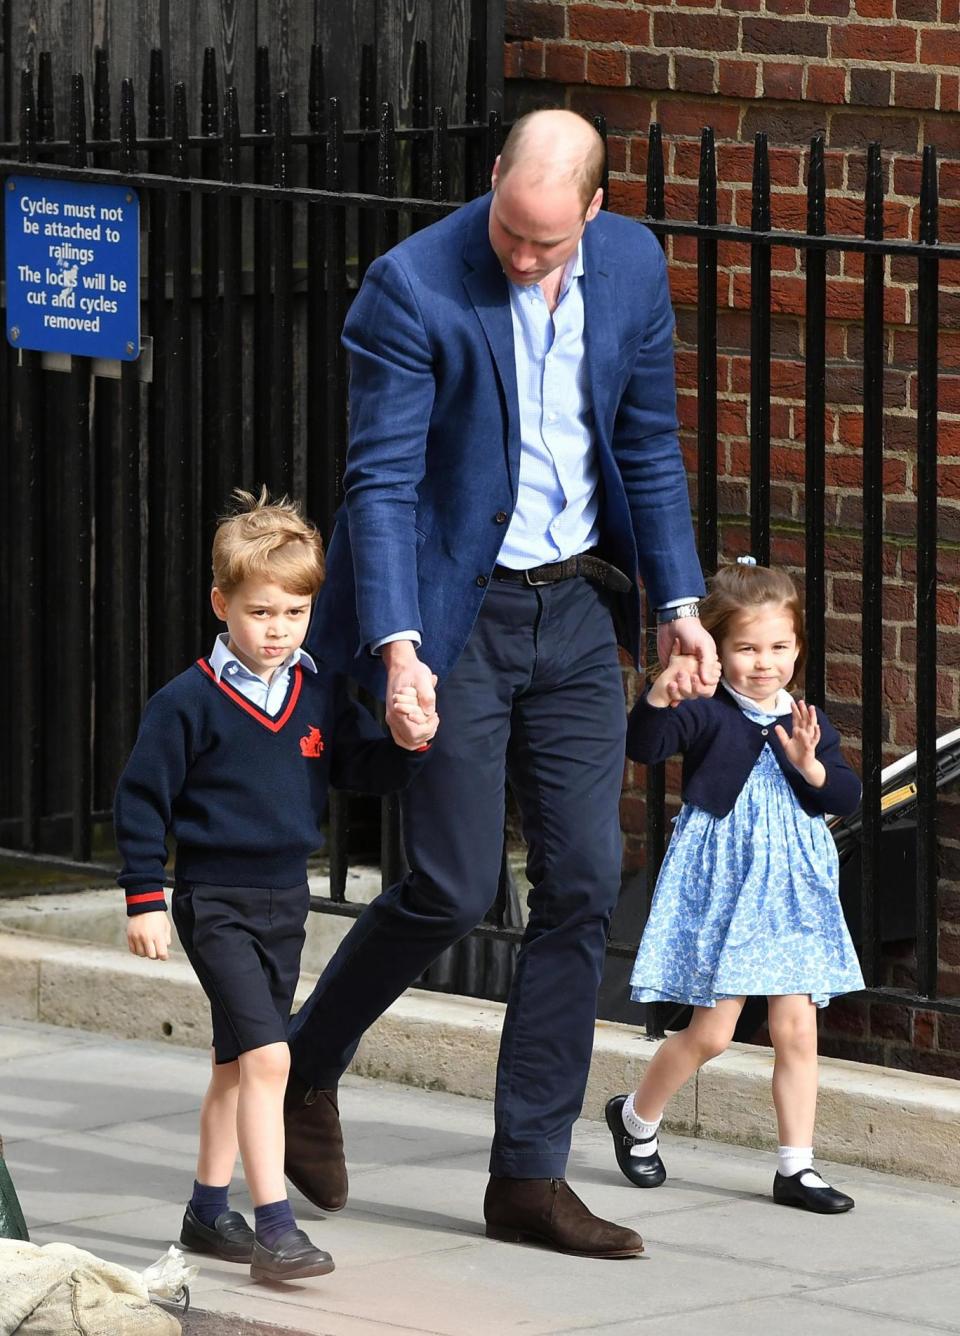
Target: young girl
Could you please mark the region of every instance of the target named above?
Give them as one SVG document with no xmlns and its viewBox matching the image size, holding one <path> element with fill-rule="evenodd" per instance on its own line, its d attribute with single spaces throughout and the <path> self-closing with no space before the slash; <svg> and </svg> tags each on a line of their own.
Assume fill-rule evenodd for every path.
<svg viewBox="0 0 960 1336">
<path fill-rule="evenodd" d="M 719 571 L 701 608 L 701 619 L 716 641 L 722 674 L 718 688 L 707 673 L 698 681 L 695 660 L 677 654 L 632 710 L 626 750 L 633 759 L 651 764 L 683 752 L 682 807 L 660 875 L 630 983 L 637 1002 L 677 1001 L 694 1006 L 692 1022 L 663 1042 L 633 1095 L 612 1097 L 605 1109 L 620 1169 L 638 1187 L 658 1187 L 666 1178 L 656 1136 L 666 1102 L 703 1063 L 726 1050 L 747 995 L 767 995 L 774 1053 L 773 1093 L 780 1142 L 773 1200 L 819 1213 L 847 1212 L 855 1202 L 829 1186 L 812 1167 L 817 1081 L 816 1010 L 834 997 L 865 986 L 839 903 L 837 852 L 824 815 L 851 813 L 860 801 L 860 782 L 841 754 L 838 735 L 822 713 L 787 694 L 802 669 L 805 645 L 802 609 L 796 587 L 786 574 L 743 559 Z"/>
</svg>

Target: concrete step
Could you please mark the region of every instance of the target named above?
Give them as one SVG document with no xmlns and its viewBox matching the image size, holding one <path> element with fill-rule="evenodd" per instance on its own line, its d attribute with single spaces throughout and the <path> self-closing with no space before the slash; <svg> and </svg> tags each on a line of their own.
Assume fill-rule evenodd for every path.
<svg viewBox="0 0 960 1336">
<path fill-rule="evenodd" d="M 189 965 L 181 955 L 159 963 L 136 958 L 120 947 L 9 930 L 0 932 L 0 1016 L 95 1031 L 124 1038 L 203 1048 L 210 1044 L 207 1002 Z M 827 1159 L 936 1182 L 960 1185 L 960 1082 L 823 1058 L 816 1144 L 818 1154 Z M 411 989 L 366 1033 L 351 1069 L 355 1074 L 492 1100 L 503 1005 Z M 750 1045 L 734 1045 L 690 1081 L 669 1106 L 664 1125 L 672 1132 L 748 1146 L 776 1148 L 776 1132 L 771 1098 L 772 1050 Z M 609 1095 L 633 1088 L 658 1045 L 631 1027 L 598 1021 L 583 1116 L 600 1120 Z M 315 975 L 304 973 L 296 996 L 298 1006 L 314 987 Z"/>
</svg>

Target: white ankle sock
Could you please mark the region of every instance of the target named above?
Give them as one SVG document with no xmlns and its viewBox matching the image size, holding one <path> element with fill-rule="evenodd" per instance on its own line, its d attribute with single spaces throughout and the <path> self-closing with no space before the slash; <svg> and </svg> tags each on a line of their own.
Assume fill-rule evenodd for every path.
<svg viewBox="0 0 960 1336">
<path fill-rule="evenodd" d="M 631 1147 L 630 1154 L 635 1157 L 645 1158 L 655 1154 L 658 1149 L 657 1133 L 662 1119 L 662 1115 L 652 1122 L 645 1121 L 635 1113 L 632 1093 L 624 1103 L 621 1115 L 625 1130 L 642 1144 Z"/>
<path fill-rule="evenodd" d="M 813 1147 L 801 1148 L 786 1146 L 778 1146 L 778 1170 L 783 1177 L 790 1177 L 805 1170 L 812 1170 L 813 1158 Z"/>
</svg>

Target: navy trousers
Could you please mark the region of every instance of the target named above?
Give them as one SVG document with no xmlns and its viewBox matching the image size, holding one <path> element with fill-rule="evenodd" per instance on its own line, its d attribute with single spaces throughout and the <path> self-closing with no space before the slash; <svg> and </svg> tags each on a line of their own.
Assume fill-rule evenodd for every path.
<svg viewBox="0 0 960 1336">
<path fill-rule="evenodd" d="M 300 1079 L 316 1087 L 332 1087 L 346 1068 L 364 1031 L 442 952 L 480 922 L 495 898 L 502 856 L 506 781 L 516 794 L 528 848 L 529 916 L 508 1001 L 499 1056 L 491 1172 L 502 1177 L 539 1178 L 564 1176 L 573 1123 L 580 1113 L 589 1064 L 607 928 L 620 883 L 621 847 L 618 805 L 624 762 L 626 708 L 608 596 L 581 577 L 537 589 L 493 580 L 464 653 L 438 691 L 439 728 L 431 758 L 403 796 L 403 831 L 410 874 L 378 897 L 357 920 L 291 1025 L 292 1066 Z"/>
</svg>

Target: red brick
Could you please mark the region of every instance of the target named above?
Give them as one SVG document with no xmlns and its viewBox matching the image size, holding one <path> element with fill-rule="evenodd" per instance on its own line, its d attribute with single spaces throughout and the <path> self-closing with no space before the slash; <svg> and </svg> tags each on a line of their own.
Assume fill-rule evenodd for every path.
<svg viewBox="0 0 960 1336">
<path fill-rule="evenodd" d="M 920 123 L 916 117 L 886 115 L 881 118 L 861 111 L 837 111 L 832 114 L 829 132 L 830 147 L 853 148 L 864 148 L 871 142 L 879 140 L 887 153 L 898 150 L 903 152 L 916 153 L 919 147 Z"/>
<path fill-rule="evenodd" d="M 954 112 L 960 109 L 960 77 L 953 75 L 941 74 L 940 79 L 939 99 L 937 104 L 940 110 Z"/>
<path fill-rule="evenodd" d="M 779 190 L 772 194 L 771 199 L 772 224 L 774 229 L 791 230 L 804 230 L 806 223 L 807 207 L 806 196 L 799 193 Z M 748 228 L 751 224 L 752 206 L 750 191 L 742 191 L 737 193 L 737 224 Z"/>
<path fill-rule="evenodd" d="M 899 19 L 911 22 L 922 21 L 929 21 L 936 22 L 938 17 L 938 0 L 896 0 L 896 14 Z"/>
<path fill-rule="evenodd" d="M 737 139 L 739 130 L 740 112 L 739 107 L 718 103 L 701 103 L 675 99 L 661 99 L 658 106 L 659 118 L 665 135 L 686 135 L 699 137 L 702 128 L 712 126 L 718 138 Z"/>
<path fill-rule="evenodd" d="M 743 20 L 742 50 L 781 57 L 792 54 L 810 56 L 824 56 L 828 55 L 827 40 L 827 29 L 825 25 L 804 20 L 795 21 L 748 17 Z"/>
<path fill-rule="evenodd" d="M 535 41 L 506 43 L 504 65 L 506 78 L 532 78 L 539 79 L 543 77 L 543 43 Z"/>
<path fill-rule="evenodd" d="M 644 11 L 582 4 L 572 6 L 567 10 L 568 33 L 569 37 L 591 42 L 606 43 L 620 42 L 630 46 L 641 47 L 650 44 L 650 16 Z"/>
<path fill-rule="evenodd" d="M 781 15 L 794 15 L 804 13 L 806 0 L 766 0 L 765 7 L 766 12 Z"/>
<path fill-rule="evenodd" d="M 564 35 L 565 21 L 565 9 L 562 4 L 540 3 L 535 0 L 508 0 L 506 7 L 505 27 L 506 40 L 560 37 Z"/>
<path fill-rule="evenodd" d="M 858 18 L 888 19 L 893 17 L 893 0 L 855 0 L 855 6 Z"/>
<path fill-rule="evenodd" d="M 546 42 L 544 54 L 544 70 L 546 78 L 560 83 L 581 83 L 585 81 L 585 48 L 572 44 L 556 42 Z"/>
<path fill-rule="evenodd" d="M 715 62 L 711 59 L 688 56 L 678 54 L 674 59 L 675 76 L 674 85 L 677 91 L 710 94 L 716 92 L 716 79 Z"/>
<path fill-rule="evenodd" d="M 651 119 L 651 102 L 649 96 L 641 92 L 628 89 L 573 89 L 570 99 L 571 108 L 590 118 L 596 114 L 604 114 L 609 131 L 647 130 Z"/>
<path fill-rule="evenodd" d="M 866 1033 L 867 1007 L 865 1003 L 850 998 L 837 998 L 820 1016 L 825 1033 L 855 1037 L 863 1037 Z"/>
<path fill-rule="evenodd" d="M 807 81 L 806 97 L 809 101 L 830 104 L 841 104 L 845 101 L 846 71 L 825 66 L 808 66 L 806 76 Z"/>
<path fill-rule="evenodd" d="M 619 136 L 608 136 L 606 142 L 608 169 L 612 172 L 627 172 L 627 140 Z"/>
<path fill-rule="evenodd" d="M 767 133 L 770 144 L 780 146 L 808 143 L 813 136 L 824 131 L 827 123 L 827 116 L 821 108 L 800 105 L 794 106 L 772 107 L 758 103 L 747 108 L 744 114 L 741 139 L 751 141 L 756 133 L 762 131 Z"/>
<path fill-rule="evenodd" d="M 737 50 L 739 35 L 739 19 L 719 15 L 689 14 L 680 14 L 673 12 L 657 12 L 653 17 L 653 40 L 657 47 L 675 47 L 719 53 Z M 743 22 L 757 22 L 749 18 Z"/>
<path fill-rule="evenodd" d="M 909 1042 L 911 1014 L 906 1007 L 889 1004 L 872 1003 L 869 1010 L 870 1037 Z"/>
<path fill-rule="evenodd" d="M 924 31 L 921 35 L 920 54 L 920 64 L 942 66 L 955 69 L 960 62 L 960 33 L 937 28 Z"/>
<path fill-rule="evenodd" d="M 852 0 L 810 0 L 809 12 L 811 16 L 834 17 L 848 17 Z"/>
<path fill-rule="evenodd" d="M 864 61 L 914 63 L 917 58 L 917 34 L 915 30 L 897 25 L 884 24 L 868 25 L 851 23 L 847 25 L 837 25 L 830 29 L 831 55 L 835 58 L 844 58 Z"/>
<path fill-rule="evenodd" d="M 646 212 L 646 183 L 639 181 L 611 177 L 609 181 L 609 206 L 612 211 L 629 217 L 642 218 Z"/>
<path fill-rule="evenodd" d="M 930 117 L 926 122 L 924 139 L 925 143 L 936 147 L 940 153 L 952 157 L 960 156 L 960 118 L 953 116 Z"/>
<path fill-rule="evenodd" d="M 627 57 L 625 52 L 616 49 L 606 50 L 591 50 L 587 54 L 587 83 L 597 85 L 623 86 L 627 81 Z"/>
<path fill-rule="evenodd" d="M 765 97 L 782 100 L 798 100 L 802 97 L 803 67 L 798 64 L 776 64 L 772 62 L 765 62 L 762 67 L 763 93 Z"/>
<path fill-rule="evenodd" d="M 960 0 L 940 0 L 940 20 L 941 24 L 956 24 L 960 19 Z"/>
<path fill-rule="evenodd" d="M 894 78 L 894 92 L 892 101 L 897 106 L 925 109 L 935 108 L 937 95 L 937 78 L 936 74 L 905 71 L 896 71 Z"/>
<path fill-rule="evenodd" d="M 669 56 L 643 51 L 632 51 L 630 55 L 630 83 L 634 86 L 647 89 L 666 90 L 669 86 Z"/>
<path fill-rule="evenodd" d="M 757 74 L 759 66 L 756 62 L 750 62 L 720 59 L 718 70 L 718 92 L 729 97 L 754 98 L 757 94 Z"/>
<path fill-rule="evenodd" d="M 866 69 L 852 69 L 850 73 L 850 86 L 849 103 L 854 106 L 886 107 L 890 105 L 892 78 L 890 70 Z"/>
<path fill-rule="evenodd" d="M 940 1048 L 954 1052 L 960 1052 L 960 1017 L 941 1014 L 938 1018 L 938 1038 Z"/>
<path fill-rule="evenodd" d="M 942 997 L 960 997 L 960 971 L 949 969 L 939 971 L 937 983 L 937 990 Z M 954 1075 L 960 1064 L 960 1060 L 955 1059 L 953 1071 L 943 1073 L 949 1075 Z"/>
</svg>

